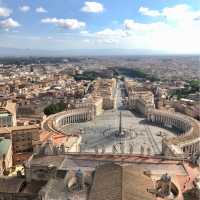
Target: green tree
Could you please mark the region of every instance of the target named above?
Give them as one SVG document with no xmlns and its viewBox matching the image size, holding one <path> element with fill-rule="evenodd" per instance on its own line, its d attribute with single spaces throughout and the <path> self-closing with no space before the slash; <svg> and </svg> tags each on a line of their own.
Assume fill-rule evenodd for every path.
<svg viewBox="0 0 200 200">
<path fill-rule="evenodd" d="M 44 114 L 48 116 L 52 114 L 54 114 L 62 111 L 65 110 L 66 106 L 64 102 L 62 101 L 58 102 L 60 103 L 52 104 L 48 105 L 44 110 Z"/>
</svg>

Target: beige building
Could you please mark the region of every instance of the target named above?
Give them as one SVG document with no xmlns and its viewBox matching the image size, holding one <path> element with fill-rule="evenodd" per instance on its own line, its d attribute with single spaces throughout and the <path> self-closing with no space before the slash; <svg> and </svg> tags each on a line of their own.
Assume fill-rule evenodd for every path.
<svg viewBox="0 0 200 200">
<path fill-rule="evenodd" d="M 16 126 L 8 128 L 0 128 L 0 135 L 1 137 L 5 137 L 6 139 L 10 139 L 12 143 L 13 159 L 13 164 L 22 164 L 23 162 L 24 161 L 32 155 L 34 147 L 39 141 L 40 139 L 39 134 L 40 136 L 40 128 L 36 125 L 29 125 L 27 126 Z"/>
<path fill-rule="evenodd" d="M 39 134 L 39 127 L 36 125 L 31 125 L 27 126 L 19 126 L 13 127 L 10 129 L 11 131 L 13 147 L 13 160 L 14 164 L 22 163 L 25 160 L 33 153 L 33 149 L 35 145 L 39 142 L 40 139 Z"/>
<path fill-rule="evenodd" d="M 177 100 L 173 102 L 173 107 L 174 107 L 176 111 L 180 112 L 197 119 L 200 119 L 200 103 L 198 103 L 192 100 L 186 99 L 180 99 L 178 102 Z"/>
<path fill-rule="evenodd" d="M 132 94 L 133 92 L 140 91 L 144 90 L 144 88 L 142 84 L 136 81 L 132 80 L 125 80 L 124 85 L 125 83 L 125 88 L 128 94 L 128 96 Z"/>
<path fill-rule="evenodd" d="M 128 101 L 128 103 L 129 109 L 134 110 L 146 116 L 147 114 L 150 110 L 155 108 L 154 100 L 154 96 L 152 92 L 148 91 L 139 91 L 141 92 L 136 92 L 129 96 Z"/>
<path fill-rule="evenodd" d="M 94 85 L 94 90 L 92 95 L 101 97 L 102 99 L 103 97 L 103 109 L 106 110 L 111 109 L 115 109 L 116 107 L 116 89 L 117 83 L 116 79 L 98 79 Z"/>
<path fill-rule="evenodd" d="M 125 83 L 125 88 L 127 92 L 128 96 L 128 106 L 130 110 L 134 110 L 146 116 L 149 111 L 150 110 L 155 108 L 154 98 L 154 94 L 150 91 L 148 91 L 139 83 L 135 81 L 131 80 L 126 80 Z"/>
<path fill-rule="evenodd" d="M 91 102 L 94 107 L 95 116 L 98 116 L 102 114 L 103 110 L 103 98 L 101 97 L 92 97 L 92 101 Z"/>
</svg>

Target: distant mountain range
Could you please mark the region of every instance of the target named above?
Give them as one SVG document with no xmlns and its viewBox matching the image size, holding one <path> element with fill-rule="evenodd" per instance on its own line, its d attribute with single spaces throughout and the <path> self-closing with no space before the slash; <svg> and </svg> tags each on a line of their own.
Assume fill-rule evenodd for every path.
<svg viewBox="0 0 200 200">
<path fill-rule="evenodd" d="M 107 56 L 124 55 L 161 55 L 166 54 L 166 53 L 162 51 L 158 51 L 142 49 L 78 49 L 60 50 L 56 51 L 54 50 L 50 50 L 22 49 L 12 48 L 0 47 L 0 57 L 7 57 L 14 56 L 18 57 L 29 56 L 57 56 L 55 57 L 62 56 L 104 56 L 109 55 Z"/>
</svg>

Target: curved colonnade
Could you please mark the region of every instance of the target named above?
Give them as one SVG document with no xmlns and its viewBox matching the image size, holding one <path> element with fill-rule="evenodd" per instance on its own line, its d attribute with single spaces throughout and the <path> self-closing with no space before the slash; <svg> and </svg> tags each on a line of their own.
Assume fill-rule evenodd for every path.
<svg viewBox="0 0 200 200">
<path fill-rule="evenodd" d="M 94 114 L 94 110 L 92 108 L 88 107 L 84 108 L 79 108 L 66 111 L 59 113 L 58 114 L 54 116 L 53 125 L 54 129 L 58 130 L 58 131 L 64 127 L 70 124 L 93 120 L 95 116 Z"/>
<path fill-rule="evenodd" d="M 199 122 L 194 119 L 187 116 L 175 113 L 156 110 L 151 110 L 148 114 L 146 119 L 150 122 L 158 124 L 166 128 L 175 128 L 177 131 L 177 137 L 175 137 L 168 139 L 164 139 L 163 142 L 163 154 L 167 155 L 169 154 L 174 155 L 183 154 L 190 155 L 194 153 L 200 152 L 200 127 Z"/>
<path fill-rule="evenodd" d="M 73 109 L 66 111 L 60 112 L 53 115 L 51 115 L 44 120 L 42 124 L 42 129 L 46 130 L 50 132 L 61 133 L 63 133 L 62 130 L 65 126 L 75 123 L 79 123 L 81 122 L 93 120 L 95 116 L 95 113 L 93 109 L 94 108 L 88 107 L 84 108 L 79 108 Z"/>
<path fill-rule="evenodd" d="M 44 120 L 42 124 L 42 129 L 43 129 L 54 134 L 61 134 L 67 135 L 62 130 L 65 126 L 75 123 L 77 123 L 85 121 L 89 121 L 94 119 L 94 109 L 91 107 L 88 107 L 84 108 L 79 108 L 66 111 L 54 114 L 55 115 L 51 115 Z M 67 152 L 76 152 L 80 151 L 80 145 L 82 138 L 80 134 L 76 133 L 70 133 L 66 136 L 68 137 L 66 145 L 67 147 Z"/>
<path fill-rule="evenodd" d="M 166 139 L 164 137 L 162 146 L 163 154 L 167 156 L 174 156 L 182 154 L 189 155 L 195 153 L 200 152 L 200 126 L 198 121 L 194 119 L 187 116 L 175 113 L 162 111 L 154 109 L 148 112 L 147 116 L 147 120 L 152 123 L 154 123 L 165 128 L 172 128 L 176 129 L 177 133 L 177 137 Z M 52 132 L 63 133 L 62 130 L 65 126 L 75 123 L 79 123 L 81 122 L 93 120 L 95 117 L 95 113 L 93 107 L 87 107 L 83 108 L 79 108 L 58 113 L 49 117 L 43 125 L 43 128 L 52 131 Z M 68 134 L 68 136 L 72 136 L 81 137 L 80 134 Z"/>
</svg>

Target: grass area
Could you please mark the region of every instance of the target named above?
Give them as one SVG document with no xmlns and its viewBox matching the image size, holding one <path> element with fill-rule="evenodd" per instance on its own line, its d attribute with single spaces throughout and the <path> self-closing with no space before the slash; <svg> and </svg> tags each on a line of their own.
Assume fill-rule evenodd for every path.
<svg viewBox="0 0 200 200">
<path fill-rule="evenodd" d="M 116 73 L 117 71 L 118 75 L 122 75 L 123 77 L 123 75 L 131 78 L 140 78 L 149 80 L 153 82 L 154 81 L 159 81 L 159 78 L 154 75 L 149 74 L 145 73 L 142 69 L 138 69 L 124 68 L 120 67 L 116 69 L 115 72 Z"/>
<path fill-rule="evenodd" d="M 93 81 L 94 80 L 98 78 L 99 76 L 99 74 L 93 71 L 85 71 L 81 74 L 75 75 L 74 77 L 76 81 L 85 80 Z"/>
<path fill-rule="evenodd" d="M 62 102 L 60 102 L 56 104 L 51 104 L 44 109 L 44 114 L 48 116 L 52 114 L 54 114 L 65 110 L 66 106 L 64 102 L 60 101 Z"/>
</svg>

